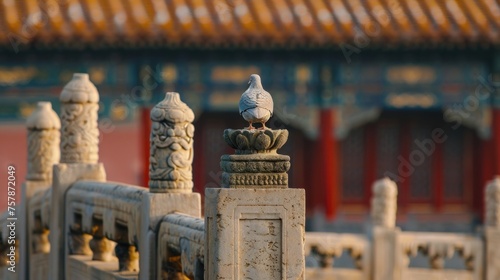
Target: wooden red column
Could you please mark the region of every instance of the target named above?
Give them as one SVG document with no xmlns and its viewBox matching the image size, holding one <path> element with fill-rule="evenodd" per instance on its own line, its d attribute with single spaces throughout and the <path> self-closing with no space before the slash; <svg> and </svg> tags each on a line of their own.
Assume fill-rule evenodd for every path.
<svg viewBox="0 0 500 280">
<path fill-rule="evenodd" d="M 339 200 L 338 194 L 339 182 L 339 161 L 338 142 L 333 134 L 335 126 L 334 119 L 334 109 L 329 109 L 322 109 L 320 112 L 320 130 L 318 155 L 321 165 L 319 177 L 320 177 L 319 183 L 324 187 L 324 202 L 326 215 L 327 219 L 333 219 L 336 213 Z"/>
<path fill-rule="evenodd" d="M 493 111 L 492 133 L 493 139 L 493 152 L 493 166 L 494 170 L 493 171 L 494 175 L 500 175 L 500 108 L 495 108 L 494 106 Z M 494 178 L 492 177 L 487 180 L 491 180 Z"/>
<path fill-rule="evenodd" d="M 151 108 L 143 107 L 140 111 L 140 123 L 141 121 L 140 129 L 141 137 L 140 135 L 141 142 L 140 140 L 141 146 L 141 156 L 143 165 L 142 168 L 142 172 L 141 185 L 148 188 L 149 178 L 149 168 L 150 146 L 151 123 L 150 112 Z"/>
</svg>

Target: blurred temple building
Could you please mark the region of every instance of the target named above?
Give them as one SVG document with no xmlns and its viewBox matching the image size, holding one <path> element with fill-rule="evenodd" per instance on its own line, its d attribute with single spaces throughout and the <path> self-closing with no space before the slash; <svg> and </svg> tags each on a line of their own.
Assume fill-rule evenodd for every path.
<svg viewBox="0 0 500 280">
<path fill-rule="evenodd" d="M 25 158 L 11 158 L 16 149 L 25 149 L 25 134 L 22 119 L 26 118 L 39 100 L 51 101 L 57 112 L 59 105 L 58 96 L 74 72 L 87 72 L 101 94 L 100 108 L 101 160 L 105 161 L 110 179 L 146 185 L 149 151 L 149 108 L 162 99 L 166 91 L 177 91 L 197 116 L 196 124 L 194 173 L 195 191 L 220 185 L 220 155 L 231 152 L 222 139 L 223 128 L 241 128 L 247 125 L 237 112 L 237 104 L 251 73 L 261 74 L 264 88 L 272 94 L 275 102 L 275 115 L 268 124 L 271 128 L 288 128 L 292 137 L 281 152 L 291 156 L 290 186 L 306 189 L 308 214 L 348 220 L 365 219 L 369 208 L 372 182 L 386 175 L 397 181 L 399 191 L 398 219 L 403 222 L 412 219 L 423 221 L 456 219 L 468 223 L 481 218 L 485 182 L 500 172 L 500 100 L 498 90 L 500 79 L 500 4 L 494 0 L 419 1 L 415 0 L 144 0 L 81 0 L 25 1 L 3 0 L 0 5 L 0 138 L 9 141 L 13 151 L 2 146 L 2 166 L 14 162 L 25 165 Z"/>
</svg>

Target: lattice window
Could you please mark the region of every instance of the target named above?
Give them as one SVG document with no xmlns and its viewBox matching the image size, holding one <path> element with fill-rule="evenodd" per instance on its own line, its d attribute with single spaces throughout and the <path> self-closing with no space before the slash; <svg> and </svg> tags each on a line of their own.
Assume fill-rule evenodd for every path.
<svg viewBox="0 0 500 280">
<path fill-rule="evenodd" d="M 400 149 L 400 130 L 399 125 L 395 122 L 382 122 L 379 126 L 377 132 L 377 142 L 376 147 L 377 151 L 376 156 L 376 166 L 377 170 L 376 175 L 377 179 L 385 177 L 387 174 L 390 178 L 392 176 L 388 174 L 393 174 L 394 176 L 398 176 L 398 161 L 397 159 L 401 152 Z"/>
<path fill-rule="evenodd" d="M 430 153 L 430 155 L 425 154 L 416 144 L 416 140 L 422 141 L 425 139 L 431 139 L 432 128 L 423 124 L 416 123 L 411 130 L 411 148 L 409 152 L 409 156 L 408 160 L 414 169 L 414 173 L 409 176 L 410 182 L 410 196 L 412 200 L 432 199 L 432 164 L 433 158 L 437 155 L 434 153 Z"/>
<path fill-rule="evenodd" d="M 342 163 L 341 161 L 342 169 L 342 198 L 348 200 L 356 200 L 364 198 L 364 157 L 364 128 L 358 128 L 351 131 L 345 140 L 341 143 L 342 147 Z"/>
<path fill-rule="evenodd" d="M 444 164 L 443 168 L 444 182 L 444 199 L 460 199 L 464 197 L 464 178 L 463 174 L 467 172 L 464 168 L 464 134 L 463 128 L 459 130 L 451 131 L 447 133 L 448 137 L 447 140 L 443 144 L 443 154 Z"/>
</svg>

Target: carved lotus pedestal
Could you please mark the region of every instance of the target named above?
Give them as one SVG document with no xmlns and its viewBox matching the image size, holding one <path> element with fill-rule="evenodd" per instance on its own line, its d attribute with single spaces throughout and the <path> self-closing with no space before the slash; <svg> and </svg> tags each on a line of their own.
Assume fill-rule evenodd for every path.
<svg viewBox="0 0 500 280">
<path fill-rule="evenodd" d="M 285 155 L 281 155 L 277 153 L 277 149 L 281 148 L 286 142 L 288 137 L 288 130 L 268 130 L 226 129 L 224 132 L 224 139 L 230 146 L 236 150 L 234 155 L 224 155 L 221 157 L 222 181 L 222 186 L 226 188 L 288 188 L 288 176 L 287 172 L 290 168 L 290 157 Z"/>
</svg>

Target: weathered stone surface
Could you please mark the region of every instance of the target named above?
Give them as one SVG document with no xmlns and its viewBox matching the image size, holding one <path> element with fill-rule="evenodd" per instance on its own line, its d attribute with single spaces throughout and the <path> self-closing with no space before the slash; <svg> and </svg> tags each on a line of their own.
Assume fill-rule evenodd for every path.
<svg viewBox="0 0 500 280">
<path fill-rule="evenodd" d="M 305 194 L 303 189 L 209 189 L 205 191 L 206 202 L 205 213 L 206 234 L 205 241 L 205 279 L 304 279 L 305 275 L 304 250 Z"/>
<path fill-rule="evenodd" d="M 98 153 L 98 144 L 99 140 L 98 121 L 99 96 L 96 88 L 89 80 L 88 74 L 79 73 L 75 73 L 72 80 L 64 87 L 60 96 L 61 106 L 61 148 L 61 163 L 97 163 L 99 158 Z"/>
<path fill-rule="evenodd" d="M 26 125 L 28 130 L 28 170 L 26 178 L 27 180 L 50 181 L 52 177 L 52 166 L 59 162 L 60 156 L 59 146 L 60 140 L 60 132 L 59 130 L 61 126 L 59 118 L 53 110 L 50 102 L 39 102 L 33 114 L 29 117 L 28 117 Z"/>
<path fill-rule="evenodd" d="M 192 192 L 193 183 L 192 178 L 193 145 L 194 127 L 191 122 L 194 120 L 194 113 L 186 104 L 181 101 L 178 93 L 172 92 L 167 92 L 164 100 L 156 105 L 151 111 L 152 129 L 150 139 L 150 165 L 149 174 L 150 178 L 149 185 L 151 192 L 188 193 Z"/>
</svg>

